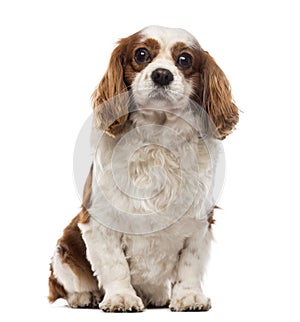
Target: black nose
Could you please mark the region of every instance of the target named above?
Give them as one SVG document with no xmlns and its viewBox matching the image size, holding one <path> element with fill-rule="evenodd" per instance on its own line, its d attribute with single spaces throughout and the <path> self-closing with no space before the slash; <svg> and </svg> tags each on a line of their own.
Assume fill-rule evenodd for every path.
<svg viewBox="0 0 300 322">
<path fill-rule="evenodd" d="M 169 85 L 172 82 L 174 78 L 172 73 L 168 70 L 163 68 L 158 68 L 152 72 L 151 77 L 153 81 L 156 85 L 163 86 Z"/>
</svg>

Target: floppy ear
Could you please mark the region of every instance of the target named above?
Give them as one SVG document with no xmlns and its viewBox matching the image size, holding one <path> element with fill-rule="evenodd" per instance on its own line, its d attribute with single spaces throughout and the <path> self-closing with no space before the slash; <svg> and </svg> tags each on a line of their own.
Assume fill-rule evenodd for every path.
<svg viewBox="0 0 300 322">
<path fill-rule="evenodd" d="M 114 50 L 111 56 L 108 68 L 106 72 L 92 96 L 92 102 L 94 110 L 96 128 L 101 129 L 113 137 L 121 133 L 128 117 L 128 102 L 127 87 L 124 81 L 124 52 L 125 48 L 124 44 L 120 42 L 118 46 Z"/>
<path fill-rule="evenodd" d="M 233 103 L 230 85 L 224 73 L 209 54 L 208 52 L 202 51 L 202 60 L 200 74 L 200 104 L 206 111 L 219 132 L 219 138 L 223 139 L 234 130 L 236 124 L 239 118 L 238 110 L 237 106 Z"/>
</svg>

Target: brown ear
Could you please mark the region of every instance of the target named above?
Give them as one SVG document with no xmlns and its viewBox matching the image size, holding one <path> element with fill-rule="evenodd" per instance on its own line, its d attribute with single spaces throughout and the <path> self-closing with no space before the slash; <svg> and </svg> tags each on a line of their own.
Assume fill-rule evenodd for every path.
<svg viewBox="0 0 300 322">
<path fill-rule="evenodd" d="M 124 51 L 124 44 L 120 43 L 119 44 L 112 53 L 108 68 L 106 72 L 92 96 L 92 102 L 95 116 L 96 128 L 100 129 L 112 136 L 115 136 L 121 133 L 125 125 L 125 123 L 128 117 L 128 102 L 127 87 L 124 81 Z"/>
<path fill-rule="evenodd" d="M 202 51 L 202 60 L 200 73 L 201 77 L 200 82 L 201 82 L 200 89 L 200 104 L 206 111 L 219 132 L 219 138 L 223 139 L 232 132 L 239 118 L 238 110 L 237 106 L 233 103 L 230 85 L 225 75 L 208 52 Z"/>
</svg>

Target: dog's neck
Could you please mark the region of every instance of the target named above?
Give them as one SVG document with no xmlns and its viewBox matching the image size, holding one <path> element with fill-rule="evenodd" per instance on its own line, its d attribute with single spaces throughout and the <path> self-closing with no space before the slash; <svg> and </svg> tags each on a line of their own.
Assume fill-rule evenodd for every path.
<svg viewBox="0 0 300 322">
<path fill-rule="evenodd" d="M 138 109 L 131 113 L 129 119 L 132 128 L 136 128 L 148 125 L 157 125 L 172 129 L 178 134 L 184 137 L 189 141 L 194 136 L 198 136 L 194 126 L 195 119 L 193 115 L 191 110 L 186 109 L 178 110 L 173 110 L 167 111 L 163 110 L 146 108 L 141 108 L 143 109 Z"/>
</svg>

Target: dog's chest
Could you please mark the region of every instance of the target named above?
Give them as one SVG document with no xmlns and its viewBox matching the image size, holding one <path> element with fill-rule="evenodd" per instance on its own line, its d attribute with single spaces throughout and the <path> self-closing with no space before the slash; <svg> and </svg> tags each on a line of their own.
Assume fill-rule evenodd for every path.
<svg viewBox="0 0 300 322">
<path fill-rule="evenodd" d="M 172 225 L 184 216 L 196 218 L 200 216 L 200 212 L 206 214 L 201 209 L 211 183 L 212 178 L 210 156 L 205 144 L 190 128 L 182 126 L 182 134 L 178 128 L 176 132 L 170 127 L 147 124 L 131 130 L 123 136 L 115 140 L 105 136 L 99 144 L 99 148 L 94 165 L 91 204 L 90 213 L 107 226 L 126 233 L 150 233 Z M 186 133 L 193 133 L 190 139 Z"/>
</svg>

